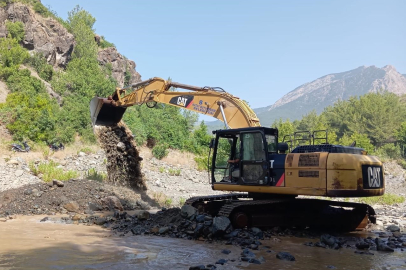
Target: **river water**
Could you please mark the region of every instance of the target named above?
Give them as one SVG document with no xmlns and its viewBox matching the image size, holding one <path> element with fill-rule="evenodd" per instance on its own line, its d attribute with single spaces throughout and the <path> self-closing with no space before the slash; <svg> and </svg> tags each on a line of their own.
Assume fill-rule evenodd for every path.
<svg viewBox="0 0 406 270">
<path fill-rule="evenodd" d="M 335 250 L 304 246 L 304 242 L 318 240 L 292 237 L 283 237 L 262 241 L 263 245 L 256 255 L 264 257 L 265 261 L 261 266 L 239 261 L 241 251 L 240 247 L 206 243 L 199 241 L 194 241 L 152 236 L 129 236 L 121 237 L 114 235 L 108 230 L 98 226 L 70 225 L 48 221 L 40 223 L 41 216 L 22 216 L 6 222 L 0 222 L 0 269 L 148 269 L 187 269 L 191 266 L 203 264 L 213 264 L 220 259 L 236 260 L 229 261 L 223 266 L 217 264 L 217 269 L 359 269 L 406 269 L 406 251 L 397 251 L 393 253 L 387 253 L 372 251 L 375 255 L 365 255 L 355 254 L 353 249 L 345 249 Z M 288 251 L 297 258 L 295 262 L 282 261 L 276 258 L 276 253 L 280 251 Z M 228 249 L 232 252 L 227 255 L 220 253 L 224 249 Z"/>
</svg>

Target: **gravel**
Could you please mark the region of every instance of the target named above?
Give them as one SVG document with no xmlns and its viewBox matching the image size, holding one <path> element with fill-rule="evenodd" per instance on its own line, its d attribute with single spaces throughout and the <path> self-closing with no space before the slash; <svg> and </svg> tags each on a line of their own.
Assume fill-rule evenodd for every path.
<svg viewBox="0 0 406 270">
<path fill-rule="evenodd" d="M 41 179 L 31 174 L 27 164 L 23 159 L 19 158 L 15 159 L 10 159 L 6 164 L 4 158 L 0 162 L 5 162 L 0 164 L 0 192 L 7 190 L 12 189 L 18 188 L 26 185 L 38 183 L 42 182 Z"/>
</svg>

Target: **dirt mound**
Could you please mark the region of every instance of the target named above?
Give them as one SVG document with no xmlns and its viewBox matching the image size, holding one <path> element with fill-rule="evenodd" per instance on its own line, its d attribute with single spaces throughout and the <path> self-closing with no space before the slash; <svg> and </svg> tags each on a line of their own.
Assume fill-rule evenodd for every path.
<svg viewBox="0 0 406 270">
<path fill-rule="evenodd" d="M 82 213 L 92 211 L 109 210 L 113 210 L 111 206 L 112 202 L 116 203 L 115 208 L 120 208 L 125 210 L 144 209 L 150 208 L 142 193 L 138 193 L 123 187 L 116 187 L 108 185 L 95 181 L 82 179 L 84 180 L 71 180 L 63 182 L 63 187 L 51 186 L 47 183 L 41 183 L 28 185 L 16 189 L 0 192 L 0 215 L 25 214 L 49 214 L 73 212 Z M 154 204 L 151 200 L 149 204 Z"/>
<path fill-rule="evenodd" d="M 121 122 L 113 126 L 95 126 L 95 133 L 103 150 L 104 150 L 106 154 L 107 164 L 106 164 L 108 176 L 108 182 L 114 185 L 130 187 L 134 189 L 143 190 L 147 189 L 146 184 L 141 169 L 141 159 L 131 132 L 123 122 Z"/>
</svg>

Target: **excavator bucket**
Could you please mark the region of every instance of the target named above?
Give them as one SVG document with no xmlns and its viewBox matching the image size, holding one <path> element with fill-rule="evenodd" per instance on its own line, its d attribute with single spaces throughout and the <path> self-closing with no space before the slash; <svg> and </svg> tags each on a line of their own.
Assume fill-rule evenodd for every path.
<svg viewBox="0 0 406 270">
<path fill-rule="evenodd" d="M 98 125 L 112 125 L 117 124 L 121 120 L 126 109 L 125 107 L 116 106 L 112 105 L 112 100 L 108 100 L 107 98 L 100 98 L 96 97 L 91 100 L 90 105 L 90 111 L 92 124 L 93 126 Z"/>
</svg>

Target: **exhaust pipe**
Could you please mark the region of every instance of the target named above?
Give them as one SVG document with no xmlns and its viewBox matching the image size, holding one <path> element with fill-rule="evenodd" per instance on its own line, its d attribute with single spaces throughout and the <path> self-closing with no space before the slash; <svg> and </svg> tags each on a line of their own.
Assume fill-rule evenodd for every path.
<svg viewBox="0 0 406 270">
<path fill-rule="evenodd" d="M 93 127 L 96 125 L 105 125 L 103 126 L 113 125 L 117 124 L 122 118 L 126 110 L 126 107 L 114 106 L 114 100 L 106 98 L 95 97 L 91 100 L 90 105 L 90 111 L 91 119 Z"/>
</svg>

